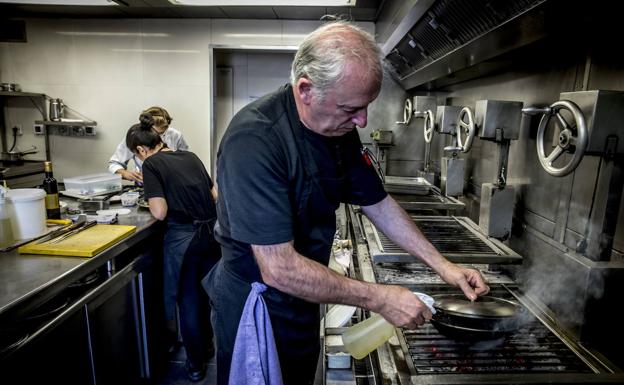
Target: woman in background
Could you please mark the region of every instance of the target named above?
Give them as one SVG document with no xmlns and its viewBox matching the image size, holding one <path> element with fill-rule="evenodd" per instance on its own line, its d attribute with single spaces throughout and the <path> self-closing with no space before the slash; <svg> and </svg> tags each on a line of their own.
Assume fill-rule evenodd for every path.
<svg viewBox="0 0 624 385">
<path fill-rule="evenodd" d="M 122 140 L 118 145 L 114 153 L 110 159 L 108 168 L 111 173 L 116 173 L 121 175 L 123 179 L 133 181 L 138 183 L 142 183 L 142 161 L 136 157 L 132 151 L 126 146 L 126 142 Z M 154 120 L 154 125 L 153 129 L 160 135 L 163 142 L 172 150 L 188 150 L 189 147 L 183 137 L 181 132 L 170 126 L 172 119 L 168 112 L 163 107 L 154 106 L 147 109 L 143 112 L 151 115 Z M 131 159 L 135 162 L 135 171 L 128 170 L 128 164 Z"/>
<path fill-rule="evenodd" d="M 220 248 L 213 235 L 213 228 L 216 221 L 216 211 L 215 204 L 217 197 L 216 189 L 202 162 L 194 153 L 186 151 L 175 151 L 167 147 L 155 127 L 156 120 L 151 114 L 143 112 L 140 117 L 140 123 L 132 126 L 127 132 L 126 141 L 127 148 L 143 163 L 143 179 L 145 195 L 151 213 L 157 220 L 166 220 L 167 227 L 164 242 L 164 286 L 166 319 L 170 328 L 174 328 L 175 305 L 178 305 L 182 340 L 187 356 L 186 366 L 189 379 L 194 382 L 202 380 L 205 375 L 205 363 L 215 354 L 212 342 L 213 333 L 210 322 L 210 307 L 207 295 L 199 283 L 220 257 Z"/>
</svg>

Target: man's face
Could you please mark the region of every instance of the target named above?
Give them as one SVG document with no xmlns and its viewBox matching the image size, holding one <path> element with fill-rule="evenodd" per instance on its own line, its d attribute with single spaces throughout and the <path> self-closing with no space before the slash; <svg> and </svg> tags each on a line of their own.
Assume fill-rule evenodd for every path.
<svg viewBox="0 0 624 385">
<path fill-rule="evenodd" d="M 307 127 L 324 136 L 342 136 L 358 127 L 365 127 L 367 123 L 367 107 L 377 96 L 379 92 L 379 85 L 362 75 L 361 70 L 356 64 L 347 69 L 347 75 L 335 85 L 329 88 L 326 92 L 322 100 L 312 92 L 309 96 L 309 100 L 305 105 L 306 110 L 302 117 L 302 121 Z"/>
</svg>

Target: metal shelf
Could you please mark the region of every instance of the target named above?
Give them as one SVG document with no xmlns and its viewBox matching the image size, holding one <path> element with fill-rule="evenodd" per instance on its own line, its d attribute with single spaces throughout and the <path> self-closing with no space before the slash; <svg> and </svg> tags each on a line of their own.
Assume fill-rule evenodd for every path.
<svg viewBox="0 0 624 385">
<path fill-rule="evenodd" d="M 35 122 L 35 135 L 48 135 L 50 134 L 63 136 L 90 137 L 96 136 L 96 132 L 97 122 L 93 121 L 56 121 L 40 120 Z"/>
<path fill-rule="evenodd" d="M 36 123 L 34 124 L 40 124 L 48 126 L 96 126 L 98 122 L 94 121 L 50 121 L 46 120 L 44 121 L 38 120 L 34 122 Z"/>
<path fill-rule="evenodd" d="M 45 94 L 37 93 L 24 92 L 6 91 L 0 91 L 0 96 L 5 97 L 41 97 L 45 98 L 46 96 Z"/>
</svg>

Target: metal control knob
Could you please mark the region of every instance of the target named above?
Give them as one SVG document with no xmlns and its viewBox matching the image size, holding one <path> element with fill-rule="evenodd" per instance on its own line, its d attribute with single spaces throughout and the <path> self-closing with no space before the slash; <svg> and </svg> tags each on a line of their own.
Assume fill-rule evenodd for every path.
<svg viewBox="0 0 624 385">
<path fill-rule="evenodd" d="M 457 129 L 457 144 L 460 150 L 465 153 L 469 151 L 472 145 L 473 140 L 475 135 L 475 129 L 474 116 L 472 110 L 468 107 L 463 107 L 460 112 L 458 116 Z M 461 139 L 465 134 L 465 140 Z"/>
<path fill-rule="evenodd" d="M 538 158 L 542 166 L 549 174 L 559 177 L 565 176 L 574 171 L 580 162 L 587 147 L 588 141 L 588 131 L 584 115 L 580 109 L 575 103 L 565 100 L 560 100 L 550 105 L 547 112 L 542 116 L 538 128 L 536 139 Z M 553 116 L 555 116 L 563 129 L 559 134 L 557 144 L 550 154 L 547 155 L 544 148 L 544 142 L 546 130 L 550 121 Z M 564 165 L 558 168 L 552 164 L 565 152 L 572 154 L 571 159 Z M 572 114 L 575 125 L 570 125 L 561 114 L 561 110 L 567 110 Z"/>
<path fill-rule="evenodd" d="M 432 139 L 433 135 L 434 127 L 434 118 L 433 113 L 431 110 L 427 110 L 422 113 L 424 119 L 423 126 L 424 132 L 423 130 L 424 136 L 424 138 L 426 143 L 430 143 Z"/>
<path fill-rule="evenodd" d="M 410 98 L 407 98 L 404 105 L 403 114 L 403 121 L 397 121 L 394 123 L 398 124 L 402 124 L 407 125 L 410 123 L 412 115 L 412 102 Z"/>
</svg>

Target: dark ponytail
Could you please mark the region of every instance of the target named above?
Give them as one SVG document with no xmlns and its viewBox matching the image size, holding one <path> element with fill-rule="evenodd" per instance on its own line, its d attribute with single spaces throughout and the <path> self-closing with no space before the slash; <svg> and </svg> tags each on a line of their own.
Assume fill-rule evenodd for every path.
<svg viewBox="0 0 624 385">
<path fill-rule="evenodd" d="M 150 113 L 142 112 L 139 118 L 139 123 L 131 126 L 126 135 L 126 144 L 131 152 L 135 153 L 138 146 L 145 146 L 151 149 L 153 149 L 162 142 L 160 135 L 153 129 L 154 119 Z"/>
<path fill-rule="evenodd" d="M 154 118 L 151 114 L 144 112 L 140 114 L 139 119 L 140 129 L 145 130 L 151 131 L 153 126 L 154 126 Z"/>
</svg>

